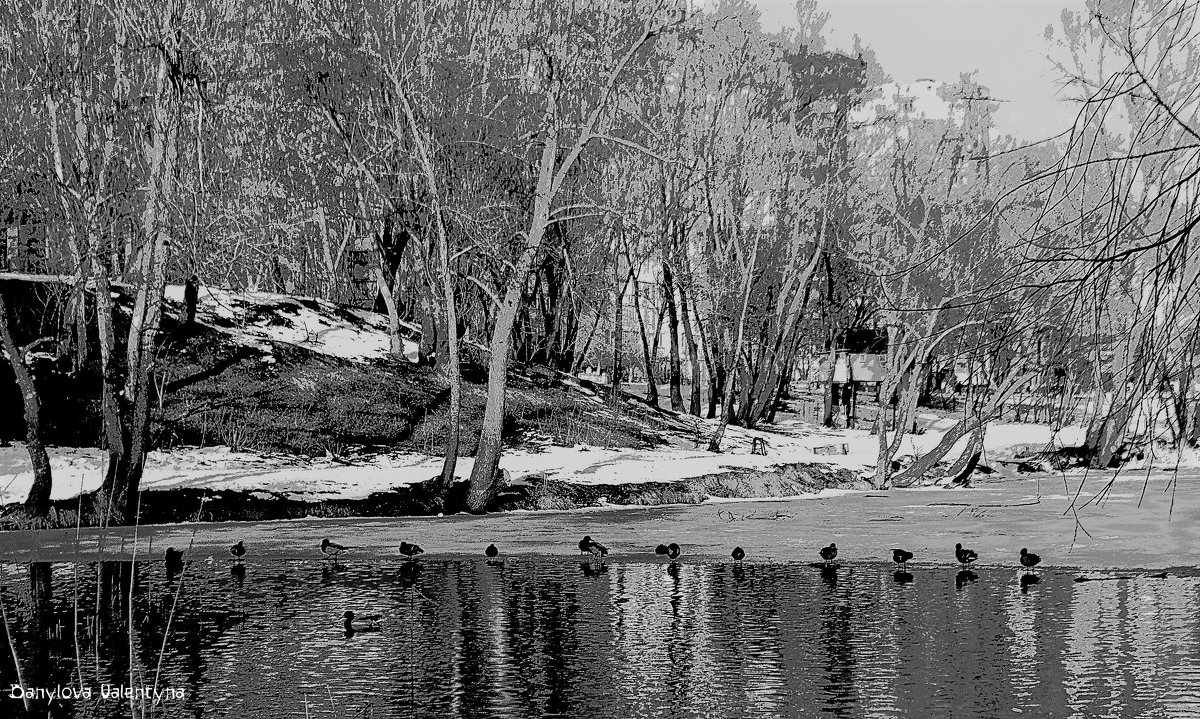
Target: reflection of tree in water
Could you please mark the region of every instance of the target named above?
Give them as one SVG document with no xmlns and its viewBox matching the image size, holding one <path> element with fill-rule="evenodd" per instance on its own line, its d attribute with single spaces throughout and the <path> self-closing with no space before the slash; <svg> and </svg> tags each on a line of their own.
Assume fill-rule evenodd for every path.
<svg viewBox="0 0 1200 719">
<path fill-rule="evenodd" d="M 484 717 L 520 715 L 535 716 L 569 713 L 583 686 L 594 679 L 578 659 L 580 641 L 575 627 L 580 608 L 578 593 L 566 577 L 540 572 L 531 564 L 508 563 L 502 566 L 467 561 L 441 563 L 427 568 L 421 580 L 397 589 L 398 633 L 396 650 L 400 664 L 397 690 L 390 703 L 401 714 L 453 714 Z"/>
<path fill-rule="evenodd" d="M 838 577 L 829 578 L 829 570 L 822 568 L 822 579 L 826 586 L 820 600 L 819 625 L 816 644 L 824 656 L 824 665 L 820 685 L 826 711 L 836 716 L 849 716 L 855 704 L 854 689 L 857 669 L 853 645 L 855 630 L 854 624 L 855 620 L 854 603 L 849 586 L 838 589 Z M 845 585 L 852 585 L 853 568 L 842 568 L 834 572 L 844 572 L 847 576 L 842 580 Z"/>
<path fill-rule="evenodd" d="M 734 667 L 731 678 L 723 670 L 704 680 L 720 688 L 721 696 L 718 701 L 727 715 L 774 715 L 782 711 L 788 680 L 785 664 L 790 659 L 781 632 L 781 618 L 787 616 L 789 608 L 807 606 L 806 602 L 796 600 L 794 583 L 780 567 L 767 565 L 713 567 L 708 593 L 710 623 L 717 629 L 717 635 L 704 650 L 721 668 Z"/>
<path fill-rule="evenodd" d="M 516 676 L 521 683 L 520 695 L 530 709 L 536 709 L 535 715 L 566 712 L 570 709 L 573 690 L 592 679 L 580 668 L 577 658 L 579 643 L 575 630 L 575 620 L 581 608 L 577 588 L 568 584 L 565 578 L 540 575 L 535 569 L 524 573 L 503 586 L 505 608 L 505 638 L 513 661 L 518 668 Z"/>
<path fill-rule="evenodd" d="M 18 683 L 17 667 L 14 662 L 14 652 L 20 663 L 20 678 L 26 687 L 50 687 L 75 684 L 70 662 L 73 656 L 73 627 L 54 606 L 50 564 L 35 562 L 25 566 L 28 582 L 24 592 L 15 583 L 0 593 L 0 601 L 5 602 L 5 611 L 14 646 L 10 646 L 8 636 L 4 636 L 3 655 L 0 659 L 0 683 L 4 689 L 0 703 L 6 716 L 19 716 L 27 702 L 30 716 L 68 716 L 65 706 L 40 698 L 31 698 L 26 702 L 10 697 L 9 687 Z"/>
<path fill-rule="evenodd" d="M 179 577 L 160 586 L 153 578 L 157 564 L 139 563 L 136 572 L 131 562 L 112 561 L 53 567 L 48 563 L 28 564 L 29 590 L 8 614 L 26 686 L 47 688 L 87 686 L 94 692 L 88 715 L 128 717 L 131 709 L 127 701 L 97 701 L 100 685 L 131 686 L 153 686 L 161 652 L 163 672 L 158 687 L 181 686 L 181 682 L 167 680 L 181 674 L 191 693 L 190 705 L 201 711 L 196 695 L 208 670 L 206 655 L 222 634 L 233 625 L 232 612 L 214 608 L 203 610 L 187 606 L 183 598 L 174 618 L 170 619 Z M 76 708 L 71 701 L 39 702 L 33 713 L 37 716 L 75 716 Z M 10 675 L 12 651 L 5 645 L 7 664 L 0 660 L 0 680 L 6 688 L 16 682 L 15 671 Z M 162 651 L 169 621 L 171 635 Z M 17 712 L 4 711 L 4 716 L 19 716 Z M 0 707 L 7 709 L 8 697 Z"/>
</svg>

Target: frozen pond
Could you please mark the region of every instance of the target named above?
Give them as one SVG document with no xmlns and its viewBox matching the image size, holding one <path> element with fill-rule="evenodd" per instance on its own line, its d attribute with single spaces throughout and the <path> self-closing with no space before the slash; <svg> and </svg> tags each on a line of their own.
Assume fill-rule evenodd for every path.
<svg viewBox="0 0 1200 719">
<path fill-rule="evenodd" d="M 134 716 L 325 717 L 589 717 L 896 716 L 1179 717 L 1200 715 L 1200 577 L 1131 574 L 1130 578 L 1076 583 L 1076 572 L 1044 570 L 1034 584 L 1017 570 L 979 569 L 972 580 L 953 567 L 915 568 L 904 578 L 883 564 L 848 564 L 831 571 L 803 564 L 613 563 L 603 566 L 566 557 L 513 558 L 498 566 L 481 559 L 347 563 L 290 560 L 246 565 L 242 575 L 229 562 L 195 563 L 184 569 L 182 590 L 161 562 L 138 564 L 135 578 L 128 564 L 3 564 L 5 611 L 25 687 L 93 686 L 92 702 L 31 702 L 31 716 L 131 716 L 130 700 L 101 698 L 101 686 L 155 686 L 172 694 L 156 708 L 134 699 Z M 384 615 L 377 627 L 365 624 L 348 636 L 339 617 L 346 610 Z M 0 675 L 5 688 L 19 682 L 6 640 Z M 23 703 L 7 692 L 0 715 L 21 716 Z"/>
</svg>

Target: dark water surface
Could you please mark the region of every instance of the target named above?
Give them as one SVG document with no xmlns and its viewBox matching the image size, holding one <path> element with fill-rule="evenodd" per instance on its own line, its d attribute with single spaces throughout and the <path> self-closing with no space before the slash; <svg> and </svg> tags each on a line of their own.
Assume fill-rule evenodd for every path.
<svg viewBox="0 0 1200 719">
<path fill-rule="evenodd" d="M 1047 570 L 1023 586 L 1017 570 L 978 569 L 973 580 L 952 567 L 913 568 L 910 580 L 879 564 L 844 565 L 832 572 L 804 564 L 589 564 L 561 557 L 524 557 L 493 566 L 480 559 L 366 562 L 336 568 L 319 560 L 248 563 L 242 577 L 223 561 L 189 563 L 181 580 L 169 577 L 163 564 L 129 562 L 0 564 L 5 625 L 0 656 L 0 716 L 325 717 L 736 717 L 765 716 L 928 717 L 1200 717 L 1200 578 L 1125 573 L 1132 578 L 1078 583 L 1070 570 Z M 91 702 L 12 699 L 10 686 L 19 682 L 27 688 L 92 687 Z M 102 685 L 155 687 L 173 692 L 162 704 L 99 696 Z M 384 615 L 379 626 L 345 636 L 340 615 L 346 610 Z"/>
</svg>

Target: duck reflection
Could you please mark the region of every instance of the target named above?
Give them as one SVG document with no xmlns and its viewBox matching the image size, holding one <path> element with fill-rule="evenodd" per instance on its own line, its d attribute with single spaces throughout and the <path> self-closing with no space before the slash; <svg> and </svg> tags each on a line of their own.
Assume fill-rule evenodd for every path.
<svg viewBox="0 0 1200 719">
<path fill-rule="evenodd" d="M 419 579 L 424 570 L 422 564 L 416 561 L 406 561 L 401 565 L 399 573 L 400 584 L 403 589 L 411 589 Z"/>
<path fill-rule="evenodd" d="M 978 579 L 978 575 L 969 569 L 965 569 L 958 571 L 955 577 L 955 588 L 961 590 L 966 585 Z"/>
<path fill-rule="evenodd" d="M 1022 574 L 1019 580 L 1020 587 L 1020 591 L 1024 594 L 1028 592 L 1028 587 L 1038 584 L 1040 580 L 1037 574 L 1027 573 L 1026 574 Z"/>
<path fill-rule="evenodd" d="M 821 577 L 824 583 L 831 589 L 836 589 L 838 585 L 838 569 L 836 565 L 830 564 L 821 566 L 820 571 Z"/>
<path fill-rule="evenodd" d="M 914 575 L 909 571 L 902 569 L 898 569 L 893 574 L 893 580 L 896 584 L 905 585 L 912 583 L 914 580 Z"/>
<path fill-rule="evenodd" d="M 580 562 L 579 564 L 582 574 L 587 577 L 597 577 L 608 573 L 608 566 L 602 562 L 597 564 L 590 561 Z"/>
<path fill-rule="evenodd" d="M 182 572 L 184 567 L 183 552 L 172 547 L 168 547 L 165 554 L 164 563 L 168 581 L 170 581 L 179 576 Z"/>
<path fill-rule="evenodd" d="M 321 574 L 322 580 L 322 585 L 330 585 L 338 578 L 338 574 L 346 569 L 340 563 L 335 561 L 323 562 Z"/>
<path fill-rule="evenodd" d="M 233 565 L 230 569 L 230 575 L 235 584 L 240 588 L 243 584 L 246 577 L 246 566 L 241 563 Z"/>
</svg>

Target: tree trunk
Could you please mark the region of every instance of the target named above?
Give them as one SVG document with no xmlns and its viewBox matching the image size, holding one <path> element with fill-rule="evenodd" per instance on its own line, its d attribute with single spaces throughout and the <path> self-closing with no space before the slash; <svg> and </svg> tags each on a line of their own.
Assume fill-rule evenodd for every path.
<svg viewBox="0 0 1200 719">
<path fill-rule="evenodd" d="M 526 242 L 514 266 L 491 336 L 487 398 L 468 494 L 468 509 L 473 512 L 485 512 L 494 497 L 496 479 L 502 447 L 502 435 L 506 401 L 507 373 L 512 330 L 523 298 L 525 281 L 544 237 L 549 218 L 558 145 L 556 130 L 547 133 L 539 165 L 539 175 L 530 227 Z"/>
<path fill-rule="evenodd" d="M 439 362 L 439 370 L 449 383 L 450 399 L 447 434 L 445 444 L 443 465 L 439 480 L 439 498 L 443 505 L 454 481 L 460 438 L 461 390 L 461 375 L 457 309 L 453 278 L 450 266 L 450 238 L 443 215 L 437 177 L 425 138 L 412 107 L 401 85 L 397 94 L 405 113 L 426 177 L 433 200 L 433 213 L 436 236 L 437 269 L 441 284 L 445 331 L 446 337 L 444 362 Z"/>
<path fill-rule="evenodd" d="M 955 481 L 960 481 L 968 477 L 978 464 L 983 448 L 986 435 L 987 425 L 985 424 L 971 433 L 970 443 L 961 455 L 951 466 L 947 474 Z"/>
<path fill-rule="evenodd" d="M 749 308 L 751 292 L 753 287 L 760 233 L 756 232 L 754 241 L 750 251 L 748 265 L 745 269 L 746 274 L 741 299 L 741 308 L 734 331 L 729 355 L 731 359 L 728 375 L 728 384 L 725 388 L 725 405 L 718 428 L 709 442 L 708 448 L 709 452 L 720 452 L 723 435 L 734 412 L 734 402 L 735 394 L 733 384 L 738 373 L 746 319 Z"/>
<path fill-rule="evenodd" d="M 457 323 L 458 322 L 453 280 L 449 264 L 449 243 L 443 223 L 439 217 L 439 268 L 443 285 L 445 322 L 447 337 L 447 361 L 441 369 L 449 384 L 450 396 L 447 436 L 445 444 L 445 455 L 440 479 L 441 491 L 441 499 L 443 503 L 453 483 L 458 455 L 460 439 L 461 391 L 462 387 L 459 342 Z"/>
<path fill-rule="evenodd" d="M 937 446 L 929 452 L 918 458 L 911 467 L 892 477 L 892 485 L 899 487 L 905 487 L 919 481 L 921 477 L 935 466 L 964 435 L 978 429 L 978 424 L 973 420 L 965 418 L 954 425 L 943 437 Z"/>
<path fill-rule="evenodd" d="M 573 363 L 570 369 L 574 373 L 578 373 L 583 364 L 586 360 L 587 355 L 596 332 L 601 317 L 601 313 L 598 309 L 595 313 L 593 324 L 582 348 L 575 356 Z"/>
<path fill-rule="evenodd" d="M 610 403 L 614 406 L 619 405 L 624 371 L 623 335 L 623 300 L 628 284 L 630 275 L 626 273 L 623 277 L 623 281 L 614 279 L 615 283 L 613 297 L 613 311 L 611 343 L 612 361 L 610 384 Z M 619 260 L 617 260 L 617 275 L 621 276 L 619 269 Z"/>
<path fill-rule="evenodd" d="M 2 292 L 0 295 L 0 346 L 7 356 L 22 398 L 25 425 L 26 447 L 33 469 L 33 481 L 24 504 L 29 514 L 35 517 L 44 517 L 49 513 L 52 484 L 52 472 L 49 458 L 41 436 L 40 401 L 33 376 L 25 362 L 25 353 L 16 343 L 10 326 L 8 311 Z"/>
<path fill-rule="evenodd" d="M 389 354 L 394 357 L 404 357 L 404 349 L 399 312 L 399 308 L 392 289 L 387 280 L 378 261 L 372 267 L 372 275 L 376 282 L 378 292 L 385 305 L 389 323 Z"/>
<path fill-rule="evenodd" d="M 836 370 L 837 354 L 836 338 L 832 332 L 829 339 L 830 347 L 828 359 L 829 372 L 823 396 L 822 417 L 822 426 L 833 427 L 834 389 L 834 379 Z M 880 411 L 882 415 L 882 404 Z"/>
<path fill-rule="evenodd" d="M 641 309 L 640 296 L 635 278 L 633 296 L 635 313 L 637 314 L 644 359 L 647 388 L 646 401 L 657 408 L 659 399 L 657 384 L 654 375 L 654 359 Z"/>
<path fill-rule="evenodd" d="M 679 341 L 679 316 L 674 294 L 674 279 L 668 264 L 664 263 L 662 287 L 667 310 L 670 354 L 669 379 L 671 410 L 681 413 L 684 409 L 681 387 L 681 365 Z"/>
<path fill-rule="evenodd" d="M 688 412 L 697 417 L 701 416 L 702 391 L 701 376 L 701 359 L 691 321 L 686 292 L 684 286 L 679 284 L 679 309 L 687 345 L 690 367 L 690 379 L 691 383 Z"/>
<path fill-rule="evenodd" d="M 180 101 L 177 82 L 178 64 L 168 57 L 169 50 L 160 48 L 147 158 L 149 166 L 145 208 L 142 217 L 142 232 L 148 245 L 139 253 L 132 283 L 137 289 L 126 345 L 126 374 L 122 393 L 117 399 L 121 446 L 116 452 L 110 445 L 110 462 L 102 489 L 109 521 L 129 523 L 136 519 L 136 501 L 149 443 L 149 432 L 151 375 L 155 362 L 170 243 L 169 218 L 173 200 Z M 166 37 L 178 34 L 176 2 L 169 0 L 162 16 L 162 43 L 178 46 Z M 108 289 L 97 287 L 98 294 Z"/>
</svg>

